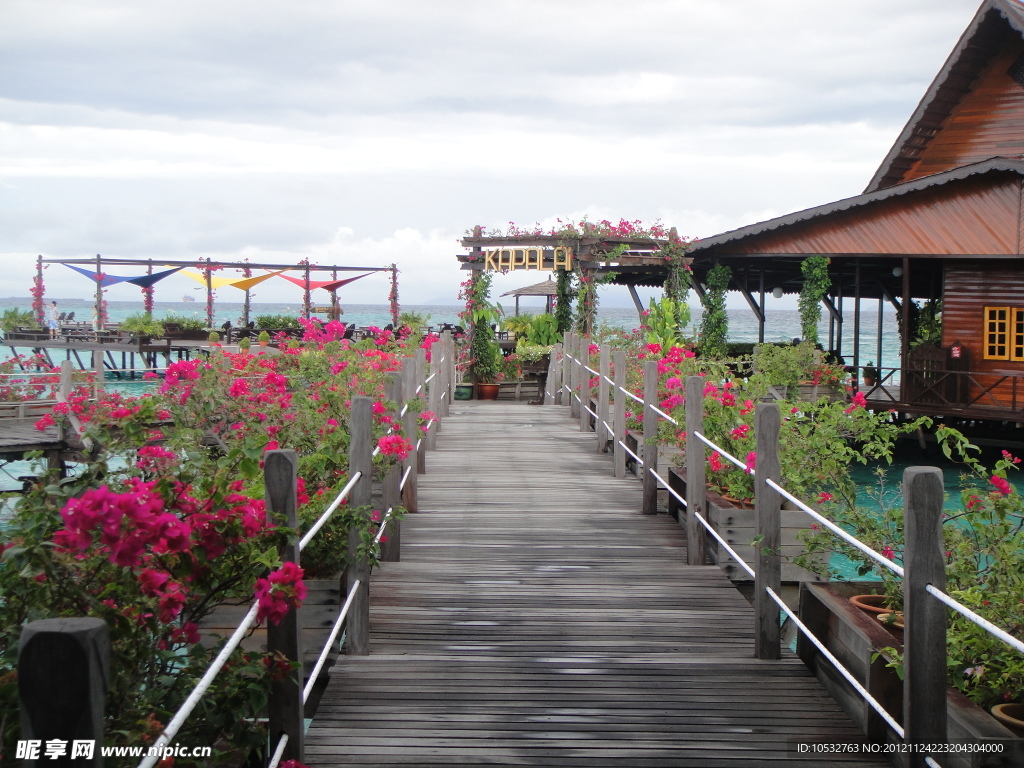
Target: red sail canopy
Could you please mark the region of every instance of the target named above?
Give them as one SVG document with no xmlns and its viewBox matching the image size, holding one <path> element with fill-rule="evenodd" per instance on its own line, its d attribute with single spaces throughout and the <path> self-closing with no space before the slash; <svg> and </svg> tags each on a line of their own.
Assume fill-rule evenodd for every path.
<svg viewBox="0 0 1024 768">
<path fill-rule="evenodd" d="M 305 278 L 298 278 L 282 274 L 279 276 L 307 290 L 318 288 L 323 288 L 329 291 L 334 291 L 347 284 L 367 276 L 374 273 L 367 273 L 356 277 L 339 280 L 311 280 L 307 281 Z"/>
</svg>

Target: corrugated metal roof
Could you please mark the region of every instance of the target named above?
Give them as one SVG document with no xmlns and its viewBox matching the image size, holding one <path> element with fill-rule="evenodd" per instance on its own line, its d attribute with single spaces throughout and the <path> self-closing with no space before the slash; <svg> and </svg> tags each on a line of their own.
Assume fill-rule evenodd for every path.
<svg viewBox="0 0 1024 768">
<path fill-rule="evenodd" d="M 974 176 L 992 173 L 1013 173 L 1024 176 L 1024 160 L 1008 158 L 994 158 L 989 160 L 955 169 L 884 189 L 797 212 L 744 227 L 694 242 L 689 250 L 690 256 L 699 257 L 700 253 L 720 245 L 783 228 L 790 225 L 868 205 L 894 197 L 929 189 Z"/>
</svg>

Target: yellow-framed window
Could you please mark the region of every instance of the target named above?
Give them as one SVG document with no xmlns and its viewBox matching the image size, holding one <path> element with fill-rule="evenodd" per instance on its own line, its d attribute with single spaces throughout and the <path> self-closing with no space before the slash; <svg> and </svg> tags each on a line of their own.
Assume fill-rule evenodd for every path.
<svg viewBox="0 0 1024 768">
<path fill-rule="evenodd" d="M 1010 359 L 1017 361 L 1024 361 L 1024 309 L 1013 308 L 1012 313 L 1012 324 L 1010 330 Z"/>
<path fill-rule="evenodd" d="M 984 307 L 984 359 L 1010 359 L 1010 341 L 1011 307 Z"/>
</svg>

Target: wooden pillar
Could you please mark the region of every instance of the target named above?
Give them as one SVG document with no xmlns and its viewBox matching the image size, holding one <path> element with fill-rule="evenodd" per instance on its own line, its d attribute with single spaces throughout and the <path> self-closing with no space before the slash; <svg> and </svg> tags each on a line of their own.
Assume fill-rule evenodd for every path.
<svg viewBox="0 0 1024 768">
<path fill-rule="evenodd" d="M 911 299 L 910 292 L 910 258 L 904 257 L 902 261 L 902 291 L 901 322 L 902 327 L 900 360 L 898 365 L 901 369 L 906 366 L 909 353 L 910 333 L 910 305 Z M 907 377 L 901 375 L 901 381 L 905 381 Z"/>
<path fill-rule="evenodd" d="M 946 666 L 946 606 L 925 591 L 928 584 L 945 591 L 946 583 L 942 525 L 943 503 L 943 481 L 941 469 L 933 467 L 911 467 L 905 470 L 903 478 L 905 542 L 904 612 L 905 618 L 903 699 L 905 739 L 908 744 L 943 744 L 947 743 Z M 909 765 L 915 768 L 925 765 L 926 752 L 910 754 Z"/>
<path fill-rule="evenodd" d="M 588 431 L 590 415 L 588 410 L 590 406 L 590 374 L 587 369 L 589 362 L 589 348 L 590 344 L 588 336 L 579 335 L 578 340 L 579 358 L 580 362 L 579 371 L 579 395 L 580 399 L 579 428 L 581 432 Z"/>
<path fill-rule="evenodd" d="M 454 363 L 455 345 L 451 332 L 446 330 L 441 334 L 440 341 L 442 353 L 444 357 L 444 363 L 440 365 L 439 372 L 442 376 L 440 391 L 440 402 L 439 415 L 445 417 L 449 416 L 454 376 Z"/>
<path fill-rule="evenodd" d="M 348 563 L 343 576 L 344 595 L 348 594 L 356 580 L 360 581 L 347 619 L 346 640 L 346 651 L 348 655 L 368 655 L 369 595 L 369 566 L 365 558 L 358 555 L 363 536 L 356 526 L 348 531 Z M 372 502 L 372 400 L 366 396 L 352 397 L 350 417 L 350 438 L 349 471 L 351 476 L 358 472 L 363 473 L 350 492 L 349 505 L 353 507 L 368 507 Z"/>
<path fill-rule="evenodd" d="M 418 512 L 418 489 L 417 474 L 418 460 L 417 451 L 413 449 L 402 463 L 404 477 L 408 473 L 407 479 L 402 491 L 403 505 L 408 512 Z M 402 365 L 401 372 L 402 378 L 403 398 L 409 399 L 416 388 L 416 362 L 414 358 L 407 357 L 402 359 Z M 406 438 L 412 442 L 415 447 L 416 439 L 416 416 L 410 409 L 403 418 L 403 428 Z"/>
<path fill-rule="evenodd" d="M 769 588 L 777 594 L 781 593 L 780 522 L 780 495 L 775 489 L 768 486 L 765 481 L 770 479 L 779 484 L 781 477 L 779 455 L 780 411 L 777 402 L 757 404 L 755 417 L 756 453 L 755 509 L 758 541 L 755 571 L 755 585 L 754 602 L 757 625 L 755 629 L 755 657 L 759 659 L 781 659 L 779 605 L 764 591 Z"/>
<path fill-rule="evenodd" d="M 694 436 L 698 432 L 703 432 L 703 392 L 705 383 L 703 377 L 691 376 L 686 379 L 686 399 L 685 404 L 687 488 L 686 492 L 687 508 L 686 521 L 687 543 L 687 562 L 691 565 L 705 565 L 706 547 L 704 526 L 696 519 L 698 514 L 706 519 L 705 445 Z"/>
<path fill-rule="evenodd" d="M 18 654 L 17 675 L 21 730 L 20 739 L 31 742 L 23 764 L 27 766 L 68 765 L 101 767 L 103 763 L 100 747 L 104 742 L 104 714 L 109 673 L 110 639 L 106 622 L 97 618 L 74 617 L 37 620 L 27 624 L 21 632 Z M 95 745 L 92 757 L 53 761 L 45 757 L 45 743 L 54 740 L 66 741 L 69 759 L 74 741 L 92 741 Z M 13 752 L 9 755 L 12 766 L 15 760 L 14 743 L 7 745 Z"/>
<path fill-rule="evenodd" d="M 396 508 L 402 504 L 400 484 L 403 469 L 400 465 L 392 465 L 384 476 L 382 483 L 382 505 L 384 511 Z M 381 543 L 380 553 L 381 561 L 400 561 L 400 548 L 401 522 L 395 518 L 388 525 L 385 535 L 387 540 Z M 392 372 L 386 376 L 386 399 L 397 404 L 395 409 L 390 415 L 394 421 L 398 422 L 398 413 L 403 399 L 400 373 Z"/>
<path fill-rule="evenodd" d="M 608 422 L 609 414 L 609 387 L 608 380 L 610 372 L 610 349 L 606 343 L 600 349 L 598 398 L 596 411 L 598 415 L 596 421 L 595 431 L 596 437 L 596 452 L 601 453 L 607 452 L 607 444 L 610 437 L 610 430 L 604 425 Z"/>
<path fill-rule="evenodd" d="M 432 377 L 428 385 L 427 398 L 427 407 L 429 411 L 435 414 L 435 419 L 439 418 L 441 405 L 441 392 L 443 388 L 443 363 L 440 359 L 444 352 L 443 347 L 435 342 L 431 350 L 431 361 L 430 369 Z M 429 427 L 424 439 L 425 448 L 429 450 L 436 450 L 437 431 L 440 427 L 440 422 L 435 420 Z"/>
<path fill-rule="evenodd" d="M 575 415 L 572 393 L 573 375 L 573 363 L 570 358 L 574 355 L 573 336 L 572 332 L 566 332 L 563 337 L 563 351 L 561 380 L 562 384 L 561 399 L 561 405 L 570 407 L 570 416 Z"/>
<path fill-rule="evenodd" d="M 657 415 L 652 408 L 658 401 L 658 380 L 657 361 L 647 360 L 644 364 L 643 448 L 642 453 L 643 462 L 642 489 L 642 510 L 644 515 L 653 515 L 657 513 L 657 496 L 658 484 L 655 475 L 658 468 L 658 445 L 657 438 L 658 424 Z"/>
<path fill-rule="evenodd" d="M 282 734 L 289 736 L 283 758 L 302 761 L 304 757 L 303 651 L 301 641 L 301 623 L 298 609 L 291 608 L 278 623 L 267 622 L 267 649 L 270 654 L 280 653 L 291 662 L 297 662 L 299 666 L 280 678 L 271 681 L 268 709 L 270 743 L 275 745 Z M 297 501 L 296 497 L 298 460 L 295 450 L 268 450 L 264 458 L 266 506 L 268 517 L 283 516 L 286 526 L 298 531 Z M 281 552 L 281 561 L 299 563 L 298 535 L 291 534 Z"/>
<path fill-rule="evenodd" d="M 415 354 L 415 392 L 413 396 L 422 401 L 426 401 L 426 350 L 419 348 Z M 411 439 L 416 447 L 417 467 L 417 474 L 424 474 L 426 470 L 426 440 L 419 437 L 418 415 L 413 415 L 412 424 Z"/>
<path fill-rule="evenodd" d="M 543 393 L 543 403 L 546 405 L 557 404 L 561 402 L 560 396 L 563 346 L 560 342 L 554 346 L 550 355 L 547 376 L 545 382 L 545 390 Z"/>
<path fill-rule="evenodd" d="M 615 383 L 613 417 L 613 438 L 614 476 L 621 479 L 626 477 L 626 453 L 623 445 L 625 441 L 626 423 L 626 396 L 624 391 L 626 383 L 626 355 L 624 350 L 616 350 L 614 354 Z"/>
<path fill-rule="evenodd" d="M 860 358 L 861 309 L 861 261 L 858 257 L 854 263 L 855 268 L 854 275 L 854 330 L 852 356 L 852 364 L 855 368 L 854 377 L 854 382 L 855 388 L 859 388 L 860 372 L 859 374 Z"/>
</svg>

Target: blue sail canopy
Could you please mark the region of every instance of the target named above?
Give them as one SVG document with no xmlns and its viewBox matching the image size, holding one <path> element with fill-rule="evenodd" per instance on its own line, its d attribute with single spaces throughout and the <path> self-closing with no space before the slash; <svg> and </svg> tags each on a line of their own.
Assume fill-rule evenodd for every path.
<svg viewBox="0 0 1024 768">
<path fill-rule="evenodd" d="M 82 268 L 68 264 L 64 265 L 99 283 L 103 288 L 122 282 L 128 282 L 144 288 L 150 287 L 160 280 L 182 269 L 182 267 L 177 267 L 157 273 L 138 276 L 115 276 Z"/>
</svg>

